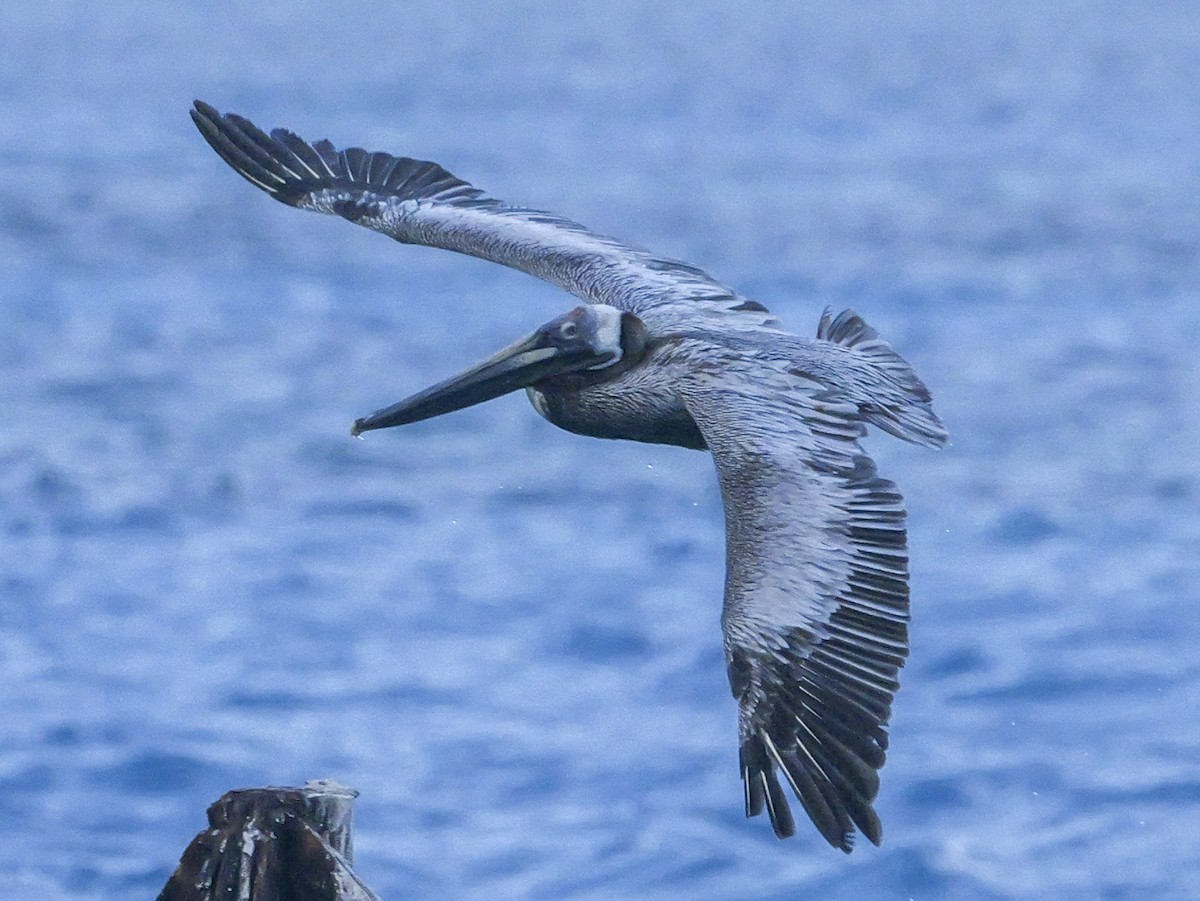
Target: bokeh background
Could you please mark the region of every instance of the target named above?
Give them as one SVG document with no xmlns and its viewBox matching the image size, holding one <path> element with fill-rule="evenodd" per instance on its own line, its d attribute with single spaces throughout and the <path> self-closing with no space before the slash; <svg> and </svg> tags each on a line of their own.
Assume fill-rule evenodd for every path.
<svg viewBox="0 0 1200 901">
<path fill-rule="evenodd" d="M 147 899 L 159 891 L 212 800 L 231 788 L 331 777 L 358 787 L 357 870 L 385 898 L 658 898 L 1174 899 L 1200 895 L 1200 365 L 1200 9 L 1188 2 L 735 4 L 478 2 L 181 4 L 48 0 L 0 9 L 0 898 Z M 698 452 L 588 440 L 554 430 L 517 395 L 447 418 L 351 441 L 351 420 L 482 357 L 574 304 L 554 289 L 490 264 L 414 247 L 277 205 L 226 169 L 186 118 L 193 96 L 299 134 L 436 160 L 499 197 L 564 213 L 601 230 L 700 265 L 809 334 L 824 305 L 855 307 L 913 363 L 931 387 L 955 443 L 938 454 L 875 436 L 868 447 L 910 502 L 914 627 L 879 805 L 886 842 L 843 857 L 807 828 L 786 844 L 742 817 L 733 704 L 724 678 L 718 622 L 724 562 L 720 502 L 710 459 Z"/>
</svg>

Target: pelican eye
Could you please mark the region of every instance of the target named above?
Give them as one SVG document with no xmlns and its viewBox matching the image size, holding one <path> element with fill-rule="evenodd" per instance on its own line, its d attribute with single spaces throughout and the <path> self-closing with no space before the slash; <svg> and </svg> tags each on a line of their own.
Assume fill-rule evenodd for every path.
<svg viewBox="0 0 1200 901">
<path fill-rule="evenodd" d="M 573 322 L 565 322 L 560 328 L 560 334 L 563 338 L 572 339 L 576 337 L 578 333 L 578 326 Z"/>
</svg>

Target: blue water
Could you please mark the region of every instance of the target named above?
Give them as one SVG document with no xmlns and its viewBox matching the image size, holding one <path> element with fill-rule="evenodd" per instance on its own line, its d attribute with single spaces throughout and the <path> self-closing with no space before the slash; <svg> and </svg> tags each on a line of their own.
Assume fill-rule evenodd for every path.
<svg viewBox="0 0 1200 901">
<path fill-rule="evenodd" d="M 1200 896 L 1200 56 L 1200 10 L 1191 4 L 1058 3 L 857 2 L 823 9 L 702 2 L 683 4 L 392 3 L 100 4 L 66 1 L 3 6 L 0 32 L 0 898 L 143 899 L 159 890 L 214 799 L 230 788 L 332 777 L 358 788 L 357 871 L 384 898 L 1170 899 Z M 518 396 L 360 442 L 348 438 L 351 420 L 482 357 L 574 304 L 558 291 L 492 265 L 414 247 L 272 203 L 222 165 L 186 119 L 193 96 L 305 135 L 435 159 L 502 198 L 554 210 L 707 269 L 809 333 L 824 305 L 855 307 L 911 360 L 931 387 L 955 443 L 939 454 L 876 436 L 868 446 L 909 499 L 915 624 L 879 804 L 886 841 L 843 857 L 807 828 L 786 844 L 741 814 L 733 706 L 724 677 L 718 623 L 724 557 L 720 502 L 709 458 L 697 452 L 587 440 L 554 430 Z"/>
</svg>

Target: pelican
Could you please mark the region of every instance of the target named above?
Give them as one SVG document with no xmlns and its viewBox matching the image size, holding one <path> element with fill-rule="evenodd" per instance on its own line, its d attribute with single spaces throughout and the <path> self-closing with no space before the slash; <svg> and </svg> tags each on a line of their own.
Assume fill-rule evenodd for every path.
<svg viewBox="0 0 1200 901">
<path fill-rule="evenodd" d="M 722 627 L 728 678 L 738 706 L 739 758 L 747 818 L 766 812 L 779 839 L 794 835 L 795 823 L 781 777 L 828 844 L 849 853 L 857 830 L 878 846 L 882 826 L 873 806 L 888 745 L 887 723 L 908 647 L 909 595 L 905 509 L 895 484 L 880 477 L 859 443 L 868 423 L 909 442 L 941 448 L 948 438 L 925 386 L 907 362 L 852 310 L 821 315 L 814 339 L 786 332 L 764 305 L 739 295 L 698 268 L 598 234 L 555 214 L 504 204 L 431 162 L 304 140 L 283 128 L 266 133 L 246 119 L 197 101 L 190 115 L 209 144 L 241 177 L 288 206 L 336 215 L 405 243 L 442 248 L 494 261 L 548 281 L 586 301 L 463 373 L 355 421 L 351 434 L 403 425 L 461 409 L 524 388 L 538 413 L 558 427 L 581 435 L 673 445 L 712 452 L 724 504 L 727 552 Z"/>
</svg>

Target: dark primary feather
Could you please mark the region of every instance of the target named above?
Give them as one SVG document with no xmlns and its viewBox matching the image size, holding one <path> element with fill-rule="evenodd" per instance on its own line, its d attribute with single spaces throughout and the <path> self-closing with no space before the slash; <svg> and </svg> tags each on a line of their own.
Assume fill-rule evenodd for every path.
<svg viewBox="0 0 1200 901">
<path fill-rule="evenodd" d="M 237 172 L 280 201 L 297 207 L 312 193 L 322 190 L 340 191 L 356 197 L 365 196 L 364 188 L 401 200 L 424 200 L 442 202 L 467 203 L 484 198 L 483 192 L 458 179 L 435 163 L 381 153 L 369 153 L 359 148 L 338 151 L 327 140 L 310 145 L 288 130 L 275 129 L 269 136 L 247 119 L 235 114 L 222 115 L 205 103 L 196 101 L 190 116 L 212 148 Z M 354 204 L 348 203 L 345 210 L 352 212 Z"/>
</svg>

